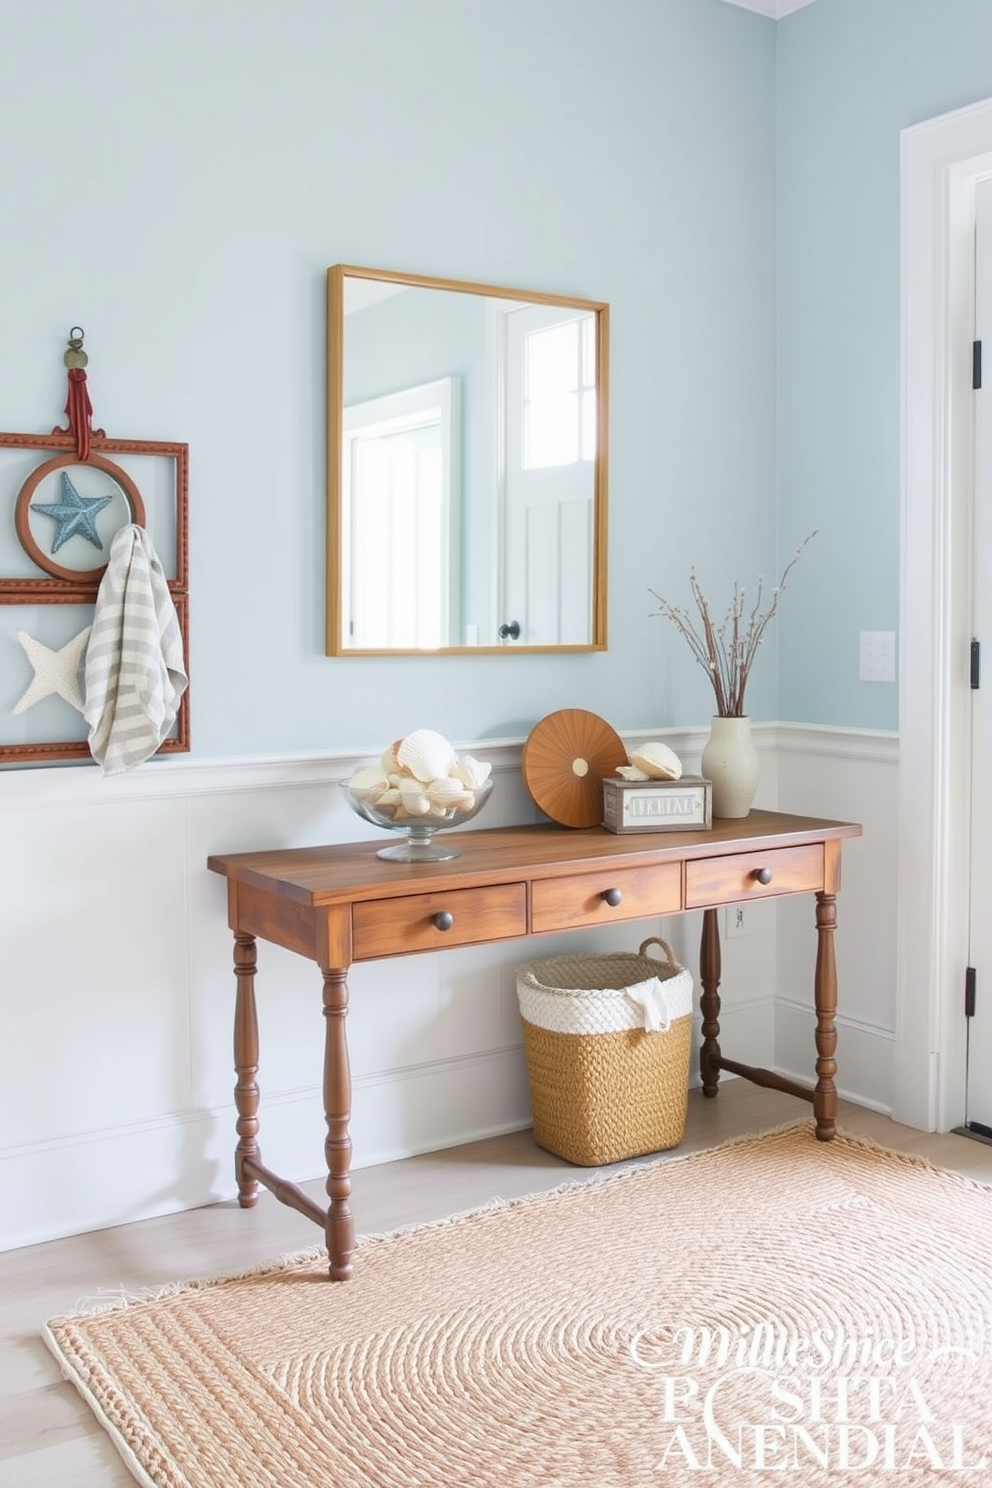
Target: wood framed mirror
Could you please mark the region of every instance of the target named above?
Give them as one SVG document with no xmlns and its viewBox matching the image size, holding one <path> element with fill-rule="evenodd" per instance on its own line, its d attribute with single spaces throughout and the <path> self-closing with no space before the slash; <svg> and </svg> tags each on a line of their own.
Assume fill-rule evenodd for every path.
<svg viewBox="0 0 992 1488">
<path fill-rule="evenodd" d="M 608 305 L 601 302 L 338 264 L 328 269 L 327 566 L 327 655 L 341 656 L 604 650 L 606 645 L 608 382 Z"/>
</svg>

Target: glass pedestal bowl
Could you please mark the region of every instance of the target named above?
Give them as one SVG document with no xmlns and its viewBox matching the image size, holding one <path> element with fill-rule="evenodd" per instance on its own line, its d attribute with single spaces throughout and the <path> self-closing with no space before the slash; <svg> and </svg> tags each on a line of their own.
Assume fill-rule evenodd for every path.
<svg viewBox="0 0 992 1488">
<path fill-rule="evenodd" d="M 488 799 L 494 783 L 491 776 L 479 787 L 471 791 L 474 798 L 472 806 L 450 806 L 438 809 L 440 814 L 411 816 L 402 811 L 398 816 L 395 808 L 380 808 L 366 793 L 352 791 L 347 781 L 341 781 L 341 790 L 350 807 L 364 820 L 379 827 L 403 834 L 404 840 L 377 850 L 378 858 L 398 862 L 446 861 L 460 856 L 460 849 L 449 840 L 437 841 L 437 833 L 471 820 L 482 808 Z"/>
</svg>

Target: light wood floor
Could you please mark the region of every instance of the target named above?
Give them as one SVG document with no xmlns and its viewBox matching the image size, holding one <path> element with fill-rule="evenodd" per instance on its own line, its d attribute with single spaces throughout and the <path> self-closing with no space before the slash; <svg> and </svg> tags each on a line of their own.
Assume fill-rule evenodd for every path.
<svg viewBox="0 0 992 1488">
<path fill-rule="evenodd" d="M 38 1334 L 44 1320 L 106 1293 L 156 1286 L 175 1280 L 229 1273 L 315 1244 L 318 1233 L 304 1218 L 264 1194 L 254 1211 L 223 1204 L 0 1254 L 0 1488 L 134 1488 L 134 1481 L 86 1406 L 62 1377 Z M 353 1208 L 359 1233 L 373 1233 L 405 1224 L 430 1221 L 478 1205 L 494 1197 L 511 1198 L 581 1177 L 584 1173 L 535 1148 L 528 1131 L 355 1172 Z M 685 1139 L 672 1157 L 811 1115 L 807 1103 L 736 1080 L 726 1082 L 715 1102 L 692 1093 Z M 935 1163 L 992 1185 L 992 1146 L 954 1135 L 926 1135 L 851 1104 L 842 1103 L 839 1126 L 886 1146 L 921 1154 Z M 323 1199 L 321 1182 L 305 1185 L 315 1197 Z"/>
</svg>

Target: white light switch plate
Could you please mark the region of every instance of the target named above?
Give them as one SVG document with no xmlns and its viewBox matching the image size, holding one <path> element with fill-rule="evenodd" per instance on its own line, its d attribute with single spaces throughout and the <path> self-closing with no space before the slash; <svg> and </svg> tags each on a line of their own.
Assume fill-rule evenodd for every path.
<svg viewBox="0 0 992 1488">
<path fill-rule="evenodd" d="M 859 680 L 867 682 L 895 682 L 896 678 L 896 633 L 891 631 L 881 632 L 861 631 L 860 636 L 859 659 Z"/>
</svg>

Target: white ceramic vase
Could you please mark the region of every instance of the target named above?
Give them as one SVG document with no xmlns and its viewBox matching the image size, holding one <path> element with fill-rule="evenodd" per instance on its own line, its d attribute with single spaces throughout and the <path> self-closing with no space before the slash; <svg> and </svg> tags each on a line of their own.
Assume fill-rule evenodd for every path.
<svg viewBox="0 0 992 1488">
<path fill-rule="evenodd" d="M 701 755 L 701 774 L 713 783 L 712 807 L 713 817 L 740 818 L 748 816 L 756 791 L 759 777 L 759 758 L 752 739 L 750 717 L 724 717 L 714 715 L 711 720 L 710 735 Z"/>
</svg>

